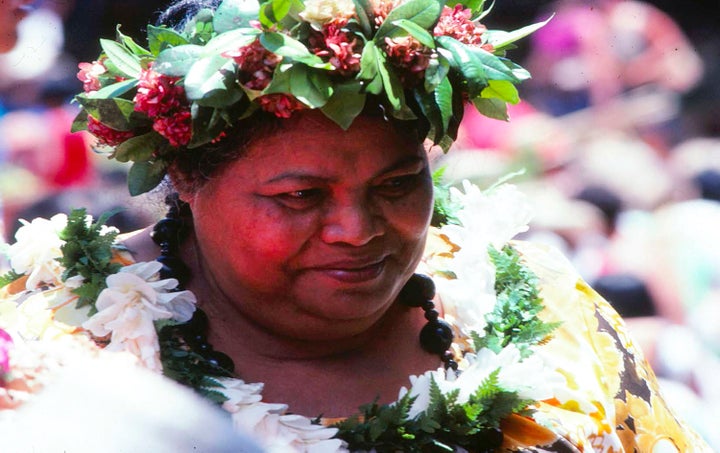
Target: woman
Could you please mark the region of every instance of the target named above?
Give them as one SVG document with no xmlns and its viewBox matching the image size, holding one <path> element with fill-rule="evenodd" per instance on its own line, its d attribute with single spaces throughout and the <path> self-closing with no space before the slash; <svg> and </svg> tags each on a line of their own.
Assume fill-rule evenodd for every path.
<svg viewBox="0 0 720 453">
<path fill-rule="evenodd" d="M 130 352 L 143 364 L 222 404 L 239 430 L 251 432 L 264 449 L 279 451 L 506 451 L 537 449 L 560 451 L 703 450 L 704 444 L 673 418 L 656 392 L 655 380 L 625 334 L 619 317 L 557 257 L 526 245 L 507 242 L 527 225 L 527 209 L 509 185 L 484 193 L 469 185 L 436 203 L 435 222 L 443 228 L 429 230 L 433 209 L 432 184 L 424 139 L 446 148 L 454 139 L 466 99 L 487 115 L 505 117 L 505 102 L 517 102 L 515 86 L 528 74 L 501 55 L 512 42 L 537 26 L 509 34 L 488 32 L 476 21 L 483 6 L 445 8 L 433 0 L 410 0 L 402 3 L 307 1 L 304 5 L 269 2 L 262 5 L 226 0 L 214 7 L 196 9 L 180 31 L 150 26 L 147 50 L 121 34 L 118 42 L 102 41 L 104 53 L 97 62 L 80 66 L 86 92 L 76 98 L 83 108 L 77 124 L 93 132 L 118 160 L 135 162 L 129 174 L 130 191 L 137 194 L 155 187 L 166 173 L 178 195 L 168 197 L 169 214 L 154 226 L 121 239 L 86 218 L 83 212 L 27 224 L 9 250 L 13 271 L 5 309 L 18 319 L 29 314 L 28 300 L 47 305 L 53 314 L 32 325 L 36 337 L 85 334 L 109 350 Z M 30 252 L 41 236 L 54 238 L 50 261 Z M 413 274 L 420 270 L 435 277 L 438 295 L 430 278 Z M 15 330 L 29 330 L 29 323 L 16 322 Z"/>
</svg>

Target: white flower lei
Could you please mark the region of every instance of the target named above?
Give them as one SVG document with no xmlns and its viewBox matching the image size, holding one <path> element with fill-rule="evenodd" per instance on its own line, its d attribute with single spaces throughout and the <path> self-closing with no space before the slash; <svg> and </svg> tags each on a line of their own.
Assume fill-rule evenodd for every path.
<svg viewBox="0 0 720 453">
<path fill-rule="evenodd" d="M 522 359 L 519 351 L 511 344 L 497 353 L 489 349 L 473 350 L 469 340 L 470 331 L 483 332 L 485 317 L 495 306 L 495 268 L 487 253 L 488 244 L 499 249 L 518 233 L 526 230 L 531 216 L 529 205 L 522 194 L 512 185 L 505 184 L 485 192 L 464 181 L 463 192 L 452 189 L 451 198 L 461 207 L 457 214 L 460 225 L 446 225 L 436 232 L 461 248 L 450 259 L 428 255 L 419 270 L 438 275 L 435 279 L 445 312 L 445 318 L 464 338 L 459 371 L 446 370 L 441 367 L 418 376 L 409 376 L 410 387 L 399 389 L 399 399 L 408 394 L 416 398 L 411 408 L 410 419 L 428 408 L 430 397 L 430 385 L 432 380 L 446 394 L 459 389 L 459 403 L 464 402 L 490 373 L 499 369 L 498 380 L 502 387 L 534 401 L 548 399 L 558 394 L 563 381 L 558 373 L 548 368 L 535 356 Z M 130 264 L 107 278 L 107 288 L 102 291 L 96 302 L 97 313 L 79 317 L 85 330 L 97 337 L 110 337 L 106 349 L 131 352 L 148 368 L 161 372 L 160 349 L 154 321 L 165 318 L 184 323 L 190 319 L 195 308 L 195 296 L 188 291 L 173 292 L 177 285 L 176 279 L 158 279 L 159 262 Z M 16 235 L 17 242 L 8 248 L 8 253 L 13 272 L 28 276 L 26 291 L 13 298 L 0 302 L 0 326 L 18 339 L 36 339 L 71 332 L 73 328 L 57 321 L 52 315 L 59 306 L 66 306 L 78 281 L 63 284 L 59 277 L 63 273 L 57 262 L 62 241 L 57 237 L 67 219 L 56 215 L 51 220 L 37 219 L 24 225 Z M 266 451 L 300 451 L 323 452 L 348 451 L 344 442 L 334 437 L 339 429 L 316 424 L 308 417 L 287 413 L 288 405 L 262 402 L 262 383 L 246 383 L 240 379 L 226 378 L 218 380 L 225 387 L 219 389 L 227 400 L 222 405 L 239 431 L 252 433 Z M 441 278 L 441 272 L 452 272 L 454 279 Z"/>
</svg>

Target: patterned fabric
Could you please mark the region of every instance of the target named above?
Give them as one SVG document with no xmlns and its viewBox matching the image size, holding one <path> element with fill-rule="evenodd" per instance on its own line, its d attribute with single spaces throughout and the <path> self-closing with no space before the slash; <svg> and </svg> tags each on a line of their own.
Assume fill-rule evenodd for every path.
<svg viewBox="0 0 720 453">
<path fill-rule="evenodd" d="M 566 393 L 555 400 L 542 402 L 534 416 L 535 422 L 513 417 L 503 427 L 507 450 L 573 452 L 577 451 L 614 452 L 707 452 L 712 451 L 699 436 L 674 416 L 661 396 L 655 376 L 640 350 L 636 346 L 623 321 L 610 305 L 582 280 L 566 259 L 557 252 L 534 244 L 515 242 L 525 261 L 538 277 L 540 290 L 546 307 L 542 315 L 545 320 L 562 322 L 552 339 L 536 351 L 546 363 L 564 375 L 567 381 Z"/>
</svg>

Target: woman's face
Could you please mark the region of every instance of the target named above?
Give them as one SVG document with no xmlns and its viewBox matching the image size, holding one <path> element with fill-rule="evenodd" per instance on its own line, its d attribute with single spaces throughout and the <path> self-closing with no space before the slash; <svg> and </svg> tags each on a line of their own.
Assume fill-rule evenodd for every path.
<svg viewBox="0 0 720 453">
<path fill-rule="evenodd" d="M 422 147 L 398 136 L 389 124 L 377 118 L 359 117 L 348 131 L 343 131 L 320 114 L 306 112 L 292 126 L 256 140 L 244 155 L 195 193 L 182 196 L 192 207 L 197 238 L 204 262 L 204 271 L 245 316 L 267 329 L 297 338 L 324 336 L 331 338 L 368 327 L 383 315 L 415 268 L 422 254 L 432 208 L 432 187 L 426 155 Z"/>
<path fill-rule="evenodd" d="M 9 51 L 14 47 L 17 41 L 17 25 L 27 14 L 23 7 L 24 5 L 29 4 L 32 0 L 0 0 L 0 53 Z"/>
</svg>

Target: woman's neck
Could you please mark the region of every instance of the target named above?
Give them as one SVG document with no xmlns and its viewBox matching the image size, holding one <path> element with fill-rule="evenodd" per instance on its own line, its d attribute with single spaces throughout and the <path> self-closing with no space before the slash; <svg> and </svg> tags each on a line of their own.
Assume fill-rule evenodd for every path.
<svg viewBox="0 0 720 453">
<path fill-rule="evenodd" d="M 290 405 L 290 410 L 307 415 L 347 416 L 357 412 L 359 405 L 378 399 L 382 404 L 396 400 L 400 387 L 409 385 L 408 376 L 441 367 L 438 356 L 423 351 L 419 343 L 419 333 L 425 323 L 422 310 L 394 303 L 376 321 L 358 333 L 341 337 L 300 339 L 269 330 L 249 319 L 238 308 L 237 303 L 218 287 L 211 273 L 205 268 L 193 240 L 189 239 L 181 247 L 180 256 L 192 271 L 192 277 L 187 286 L 197 297 L 199 306 L 207 315 L 210 321 L 208 340 L 215 350 L 223 352 L 233 359 L 236 375 L 247 382 L 264 382 L 263 398 L 267 402 L 282 402 Z M 125 242 L 137 261 L 151 261 L 160 253 L 146 231 L 127 238 Z M 353 325 L 345 331 L 352 332 L 356 330 Z"/>
</svg>

